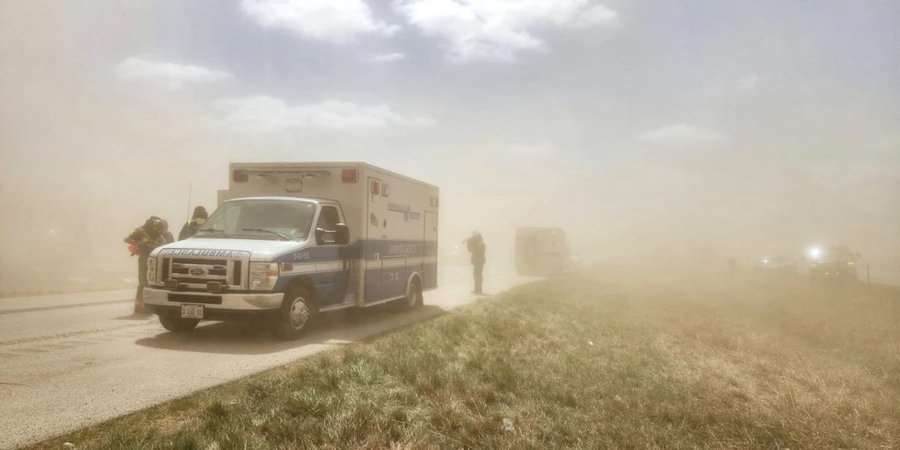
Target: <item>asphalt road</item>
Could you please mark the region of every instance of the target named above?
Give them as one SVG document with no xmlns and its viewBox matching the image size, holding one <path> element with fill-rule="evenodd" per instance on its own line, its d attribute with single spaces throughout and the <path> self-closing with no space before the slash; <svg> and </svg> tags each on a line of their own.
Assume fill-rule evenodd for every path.
<svg viewBox="0 0 900 450">
<path fill-rule="evenodd" d="M 206 388 L 282 365 L 327 349 L 370 338 L 431 318 L 474 300 L 467 267 L 448 267 L 440 272 L 440 288 L 425 293 L 425 307 L 409 313 L 393 313 L 384 308 L 358 311 L 353 314 L 337 312 L 326 315 L 315 330 L 299 341 L 281 342 L 261 328 L 224 323 L 208 322 L 189 335 L 175 335 L 162 328 L 155 316 L 135 316 L 131 315 L 133 290 L 6 299 L 0 299 L 0 448 L 12 448 L 41 440 L 144 408 Z M 487 267 L 486 289 L 497 292 L 527 280 L 510 274 L 492 273 Z"/>
</svg>

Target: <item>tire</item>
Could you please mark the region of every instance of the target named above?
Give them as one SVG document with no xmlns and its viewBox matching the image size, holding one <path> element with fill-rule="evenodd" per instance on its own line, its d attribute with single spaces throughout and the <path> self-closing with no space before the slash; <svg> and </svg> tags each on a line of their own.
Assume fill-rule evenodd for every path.
<svg viewBox="0 0 900 450">
<path fill-rule="evenodd" d="M 178 333 L 185 333 L 194 330 L 199 322 L 199 319 L 186 319 L 170 314 L 159 314 L 159 318 L 160 322 L 164 328 L 171 332 Z"/>
<path fill-rule="evenodd" d="M 410 311 L 422 306 L 424 302 L 420 279 L 415 276 L 410 283 L 406 297 L 403 298 L 394 302 L 395 310 L 399 312 Z"/>
<path fill-rule="evenodd" d="M 317 313 L 317 309 L 310 291 L 304 287 L 300 286 L 290 288 L 284 298 L 283 303 L 278 315 L 274 329 L 276 335 L 280 338 L 288 340 L 299 338 L 311 325 Z"/>
</svg>

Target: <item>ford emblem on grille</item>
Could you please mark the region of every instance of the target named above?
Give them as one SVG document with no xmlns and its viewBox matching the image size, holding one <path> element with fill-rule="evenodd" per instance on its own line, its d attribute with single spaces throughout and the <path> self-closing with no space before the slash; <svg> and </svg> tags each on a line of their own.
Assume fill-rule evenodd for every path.
<svg viewBox="0 0 900 450">
<path fill-rule="evenodd" d="M 189 274 L 193 276 L 201 276 L 206 275 L 206 270 L 202 268 L 196 267 L 189 269 Z"/>
</svg>

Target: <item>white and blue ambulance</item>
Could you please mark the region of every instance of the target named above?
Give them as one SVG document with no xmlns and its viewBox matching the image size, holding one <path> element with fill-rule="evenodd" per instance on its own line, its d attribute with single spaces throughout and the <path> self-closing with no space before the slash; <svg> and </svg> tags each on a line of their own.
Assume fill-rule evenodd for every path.
<svg viewBox="0 0 900 450">
<path fill-rule="evenodd" d="M 229 189 L 219 191 L 219 206 L 193 237 L 157 248 L 150 256 L 144 298 L 146 309 L 158 315 L 163 327 L 178 333 L 194 329 L 200 320 L 232 320 L 256 317 L 272 321 L 279 337 L 298 338 L 318 313 L 345 308 L 364 308 L 389 302 L 408 309 L 422 305 L 423 291 L 437 287 L 437 251 L 439 192 L 438 187 L 361 162 L 309 163 L 230 163 Z"/>
</svg>

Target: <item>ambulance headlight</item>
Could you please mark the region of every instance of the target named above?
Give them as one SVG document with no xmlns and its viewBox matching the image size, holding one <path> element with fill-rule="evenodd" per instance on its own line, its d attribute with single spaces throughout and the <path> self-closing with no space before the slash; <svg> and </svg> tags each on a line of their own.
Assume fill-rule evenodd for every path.
<svg viewBox="0 0 900 450">
<path fill-rule="evenodd" d="M 277 281 L 279 272 L 277 263 L 260 263 L 254 262 L 249 264 L 249 289 L 254 290 L 273 290 Z"/>
<path fill-rule="evenodd" d="M 154 257 L 148 257 L 147 262 L 146 278 L 148 283 L 155 283 L 157 274 L 157 259 Z"/>
</svg>

